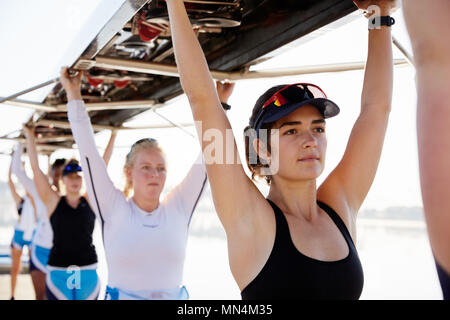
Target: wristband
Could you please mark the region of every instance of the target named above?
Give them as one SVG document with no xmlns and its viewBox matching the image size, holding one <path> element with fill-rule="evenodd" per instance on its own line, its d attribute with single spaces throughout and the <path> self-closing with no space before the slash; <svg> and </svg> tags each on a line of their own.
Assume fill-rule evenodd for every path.
<svg viewBox="0 0 450 320">
<path fill-rule="evenodd" d="M 378 17 L 373 17 L 369 18 L 368 22 L 368 26 L 369 30 L 375 29 L 379 29 L 381 26 L 385 26 L 390 27 L 395 24 L 395 20 L 393 17 L 389 16 L 380 16 Z"/>
</svg>

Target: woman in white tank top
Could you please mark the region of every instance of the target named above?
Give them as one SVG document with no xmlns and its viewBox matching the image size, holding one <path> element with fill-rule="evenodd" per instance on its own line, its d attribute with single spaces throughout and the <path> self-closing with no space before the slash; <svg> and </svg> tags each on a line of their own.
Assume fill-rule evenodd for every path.
<svg viewBox="0 0 450 320">
<path fill-rule="evenodd" d="M 166 178 L 166 161 L 163 151 L 155 139 L 142 139 L 133 144 L 127 156 L 124 171 L 127 181 L 124 191 L 116 189 L 96 148 L 90 119 L 82 100 L 80 91 L 81 75 L 73 78 L 69 78 L 66 67 L 61 74 L 61 82 L 67 94 L 68 102 L 68 117 L 75 140 L 79 148 L 82 165 L 84 169 L 88 193 L 93 205 L 94 210 L 101 222 L 109 276 L 106 297 L 111 300 L 122 299 L 188 299 L 188 293 L 182 284 L 183 268 L 190 220 L 206 184 L 207 178 L 201 153 L 182 182 L 160 200 Z M 129 197 L 131 189 L 135 192 Z"/>
</svg>

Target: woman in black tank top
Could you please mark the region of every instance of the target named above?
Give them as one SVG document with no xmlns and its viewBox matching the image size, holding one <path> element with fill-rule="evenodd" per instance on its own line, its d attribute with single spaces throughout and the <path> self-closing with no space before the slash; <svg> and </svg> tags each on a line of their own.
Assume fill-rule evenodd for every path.
<svg viewBox="0 0 450 320">
<path fill-rule="evenodd" d="M 339 107 L 327 97 L 318 86 L 306 83 L 276 86 L 270 89 L 258 99 L 245 132 L 247 162 L 253 177 L 262 177 L 271 185 L 267 200 L 247 176 L 236 156 L 238 152 L 235 144 L 227 145 L 232 128 L 222 110 L 205 58 L 181 0 L 167 0 L 175 53 L 182 86 L 189 99 L 194 119 L 202 122 L 202 130 L 209 139 L 208 129 L 216 138 L 218 130 L 223 136 L 222 144 L 214 144 L 219 152 L 211 153 L 211 140 L 200 137 L 207 170 L 216 209 L 227 234 L 230 268 L 244 299 L 286 298 L 297 299 L 359 299 L 363 285 L 362 268 L 353 242 L 356 236 L 355 219 L 375 177 L 386 131 L 391 105 L 393 74 L 392 48 L 390 27 L 384 26 L 369 31 L 369 49 L 360 115 L 353 128 L 343 159 L 318 189 L 315 181 L 323 171 L 326 151 L 325 119 L 339 114 Z M 389 16 L 394 0 L 355 1 L 360 9 L 367 9 L 367 5 L 378 5 L 382 16 Z M 348 95 L 356 95 L 355 89 L 348 87 Z"/>
<path fill-rule="evenodd" d="M 51 186 L 46 175 L 39 168 L 33 128 L 23 127 L 27 140 L 27 148 L 34 175 L 34 180 L 40 196 L 46 207 L 49 215 L 53 231 L 53 246 L 50 252 L 46 282 L 46 289 L 47 299 L 56 300 L 64 299 L 75 300 L 97 299 L 100 287 L 98 276 L 96 272 L 97 256 L 92 237 L 95 223 L 95 215 L 88 201 L 87 196 L 81 194 L 82 185 L 81 168 L 76 160 L 70 160 L 63 168 L 61 181 L 67 195 L 61 196 Z M 107 164 L 113 143 L 109 142 L 104 159 Z"/>
<path fill-rule="evenodd" d="M 363 283 L 363 271 L 357 252 L 350 234 L 342 220 L 336 212 L 325 204 L 318 200 L 317 205 L 328 215 L 336 225 L 344 238 L 350 252 L 346 257 L 338 261 L 326 262 L 311 258 L 299 252 L 292 241 L 285 215 L 272 201 L 268 200 L 274 211 L 276 222 L 276 229 L 275 240 L 272 251 L 262 270 L 256 277 L 241 293 L 243 299 L 353 299 L 359 299 Z M 288 284 L 299 284 L 297 286 Z"/>
<path fill-rule="evenodd" d="M 81 197 L 76 207 L 69 205 L 66 197 L 62 196 L 59 201 L 56 208 L 50 218 L 54 236 L 53 242 L 54 244 L 50 253 L 48 264 L 55 267 L 68 267 L 72 265 L 84 266 L 93 264 L 97 262 L 97 257 L 93 241 L 92 235 L 95 223 L 95 215 L 85 198 Z"/>
</svg>

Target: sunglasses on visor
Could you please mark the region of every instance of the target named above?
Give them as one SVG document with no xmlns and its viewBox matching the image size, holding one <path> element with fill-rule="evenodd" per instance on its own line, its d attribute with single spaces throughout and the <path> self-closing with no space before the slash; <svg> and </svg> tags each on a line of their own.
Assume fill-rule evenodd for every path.
<svg viewBox="0 0 450 320">
<path fill-rule="evenodd" d="M 69 163 L 69 164 L 65 166 L 62 173 L 63 175 L 64 176 L 71 173 L 81 172 L 82 170 L 81 166 L 79 164 L 73 163 Z"/>
<path fill-rule="evenodd" d="M 301 102 L 307 100 L 322 98 L 323 99 L 327 99 L 327 97 L 323 90 L 319 87 L 313 84 L 305 83 L 296 83 L 284 87 L 272 95 L 264 104 L 254 122 L 253 128 L 258 128 L 259 123 L 262 121 L 263 117 L 268 110 L 274 108 L 281 108 L 284 106 L 290 105 Z"/>
<path fill-rule="evenodd" d="M 305 83 L 295 83 L 287 86 L 278 91 L 269 98 L 263 106 L 263 109 L 273 104 L 274 106 L 281 107 L 287 103 L 300 102 L 309 99 L 324 98 L 326 99 L 327 97 L 323 90 L 319 87 L 313 84 Z"/>
</svg>

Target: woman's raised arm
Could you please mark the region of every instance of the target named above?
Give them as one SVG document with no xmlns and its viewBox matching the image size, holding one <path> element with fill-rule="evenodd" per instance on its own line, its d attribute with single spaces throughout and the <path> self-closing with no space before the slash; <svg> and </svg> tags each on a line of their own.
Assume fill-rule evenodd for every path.
<svg viewBox="0 0 450 320">
<path fill-rule="evenodd" d="M 233 137 L 232 141 L 226 141 L 227 134 L 232 137 L 231 127 L 219 100 L 214 82 L 211 76 L 205 56 L 189 21 L 183 0 L 166 0 L 168 6 L 174 49 L 182 86 L 189 100 L 194 118 L 201 126 L 201 130 L 197 127 L 202 148 L 215 206 L 218 215 L 227 232 L 239 224 L 248 225 L 246 217 L 250 217 L 253 212 L 258 212 L 260 206 L 265 210 L 268 205 L 262 195 L 246 174 L 239 160 L 236 144 Z M 234 160 L 226 162 L 230 157 Z M 214 152 L 214 157 L 210 155 Z"/>
<path fill-rule="evenodd" d="M 18 179 L 25 189 L 33 198 L 35 203 L 39 197 L 39 194 L 35 185 L 34 181 L 28 177 L 24 169 L 21 164 L 22 153 L 23 147 L 21 143 L 19 143 L 16 148 L 13 155 L 11 170 L 12 172 Z"/>
<path fill-rule="evenodd" d="M 39 166 L 38 157 L 36 146 L 34 128 L 25 126 L 23 128 L 26 137 L 27 145 L 27 151 L 30 161 L 31 167 L 33 171 L 34 178 L 34 182 L 38 192 L 39 196 L 47 208 L 47 211 L 50 215 L 54 210 L 59 200 L 59 195 L 52 188 L 49 182 L 48 178 L 41 170 Z"/>
<path fill-rule="evenodd" d="M 8 183 L 11 193 L 12 196 L 16 205 L 16 207 L 18 207 L 22 201 L 22 197 L 17 193 L 14 182 L 12 180 L 12 170 L 14 158 L 13 160 L 12 158 L 11 163 L 8 175 Z"/>
<path fill-rule="evenodd" d="M 70 77 L 67 68 L 63 68 L 61 72 L 61 82 L 66 92 L 68 102 L 67 106 L 68 110 L 68 118 L 75 141 L 79 149 L 81 162 L 83 170 L 88 194 L 90 202 L 95 213 L 104 221 L 106 212 L 113 212 L 114 204 L 115 200 L 119 197 L 123 197 L 122 193 L 115 187 L 108 174 L 104 160 L 100 155 L 95 143 L 94 134 L 90 119 L 81 96 L 80 85 L 81 87 L 81 72 L 75 77 Z M 110 139 L 110 149 L 113 146 Z"/>
<path fill-rule="evenodd" d="M 103 155 L 103 159 L 105 163 L 106 166 L 108 166 L 110 160 L 113 152 L 114 146 L 116 139 L 117 135 L 117 131 L 113 130 L 112 129 L 109 141 Z"/>
<path fill-rule="evenodd" d="M 354 217 L 362 204 L 374 180 L 381 155 L 388 123 L 391 106 L 393 86 L 393 61 L 391 27 L 384 26 L 369 31 L 369 45 L 361 103 L 361 112 L 353 128 L 342 160 L 319 189 L 318 198 L 325 199 L 331 197 L 346 198 L 346 204 Z M 381 16 L 389 16 L 395 1 L 391 0 L 365 0 L 355 2 L 360 9 L 365 9 L 370 5 L 379 6 Z"/>
</svg>

